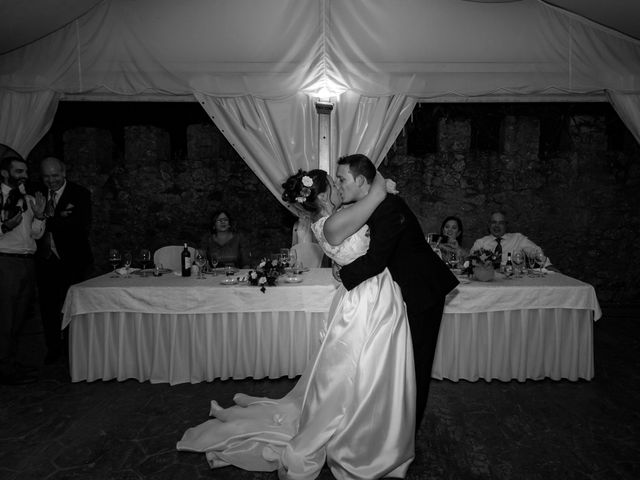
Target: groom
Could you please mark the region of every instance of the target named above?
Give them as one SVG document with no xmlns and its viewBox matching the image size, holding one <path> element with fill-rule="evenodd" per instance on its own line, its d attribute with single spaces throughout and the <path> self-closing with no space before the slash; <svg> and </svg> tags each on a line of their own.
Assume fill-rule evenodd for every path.
<svg viewBox="0 0 640 480">
<path fill-rule="evenodd" d="M 426 241 L 418 220 L 403 200 L 396 195 L 389 194 L 367 221 L 370 231 L 370 245 L 367 253 L 341 269 L 339 275 L 346 289 L 351 290 L 363 281 L 380 273 L 387 267 L 396 283 L 400 286 L 407 310 L 413 345 L 417 388 L 416 411 L 416 434 L 419 429 L 427 401 L 432 365 L 446 296 L 459 282 L 444 263 L 433 251 Z M 339 158 L 336 178 L 344 203 L 357 201 L 366 195 L 376 174 L 376 168 L 366 155 L 354 154 Z"/>
</svg>

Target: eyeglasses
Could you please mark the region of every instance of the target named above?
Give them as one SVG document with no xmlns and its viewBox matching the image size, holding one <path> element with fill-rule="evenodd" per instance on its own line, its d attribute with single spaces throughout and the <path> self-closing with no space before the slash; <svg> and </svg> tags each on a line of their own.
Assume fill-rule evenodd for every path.
<svg viewBox="0 0 640 480">
<path fill-rule="evenodd" d="M 229 221 L 229 220 L 225 218 L 220 218 L 222 219 L 217 219 L 216 222 L 219 223 L 228 223 Z"/>
</svg>

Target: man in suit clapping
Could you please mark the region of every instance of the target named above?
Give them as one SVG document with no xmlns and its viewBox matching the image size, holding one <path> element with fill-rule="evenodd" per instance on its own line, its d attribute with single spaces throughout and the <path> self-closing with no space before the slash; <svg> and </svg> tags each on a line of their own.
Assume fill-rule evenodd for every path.
<svg viewBox="0 0 640 480">
<path fill-rule="evenodd" d="M 87 189 L 75 183 L 66 180 L 66 167 L 60 159 L 53 157 L 47 157 L 41 163 L 41 176 L 45 188 L 43 192 L 47 199 L 45 213 L 47 220 L 45 233 L 38 243 L 38 283 L 42 316 L 47 346 L 47 355 L 44 363 L 53 363 L 64 351 L 64 342 L 61 330 L 61 311 L 68 288 L 73 284 L 86 280 L 93 264 L 93 257 L 89 241 L 89 235 L 91 224 L 91 194 Z"/>
</svg>

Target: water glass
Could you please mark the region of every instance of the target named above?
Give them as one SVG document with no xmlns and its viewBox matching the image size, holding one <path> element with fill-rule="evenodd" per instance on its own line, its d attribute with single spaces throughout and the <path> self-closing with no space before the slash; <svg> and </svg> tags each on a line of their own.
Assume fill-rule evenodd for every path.
<svg viewBox="0 0 640 480">
<path fill-rule="evenodd" d="M 205 277 L 204 272 L 204 268 L 207 262 L 206 253 L 202 250 L 198 249 L 195 253 L 195 263 L 198 267 L 198 274 L 197 279 L 204 279 Z"/>
<path fill-rule="evenodd" d="M 513 256 L 512 258 L 512 262 L 514 266 L 514 271 L 516 279 L 517 278 L 522 278 L 524 259 L 524 254 L 520 251 L 516 251 Z"/>
<path fill-rule="evenodd" d="M 125 278 L 129 278 L 130 276 L 129 271 L 130 273 L 130 268 L 132 263 L 132 259 L 133 257 L 131 252 L 130 251 L 126 251 L 123 256 L 124 260 L 125 274 Z"/>
<path fill-rule="evenodd" d="M 544 277 L 545 273 L 543 271 L 547 258 L 543 251 L 541 249 L 536 251 L 535 257 L 537 264 L 538 262 L 539 270 L 539 275 Z"/>
<path fill-rule="evenodd" d="M 219 262 L 219 260 L 216 254 L 215 253 L 211 253 L 210 257 L 212 268 L 213 266 L 213 274 L 214 276 L 217 275 L 217 271 L 216 269 Z"/>
</svg>

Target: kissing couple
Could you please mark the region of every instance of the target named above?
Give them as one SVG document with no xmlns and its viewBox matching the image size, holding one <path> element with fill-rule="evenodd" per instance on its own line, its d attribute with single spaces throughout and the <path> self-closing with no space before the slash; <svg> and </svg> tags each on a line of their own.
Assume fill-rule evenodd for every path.
<svg viewBox="0 0 640 480">
<path fill-rule="evenodd" d="M 432 364 L 446 295 L 458 284 L 457 279 L 427 243 L 417 218 L 401 198 L 387 192 L 387 183 L 366 155 L 355 154 L 339 158 L 336 181 L 323 170 L 299 171 L 283 184 L 283 200 L 310 213 L 313 222 L 311 228 L 324 252 L 339 266 L 336 270 L 342 283 L 335 294 L 322 344 L 291 391 L 280 399 L 235 394 L 233 407 L 223 408 L 212 400 L 210 414 L 215 418 L 188 430 L 177 444 L 179 450 L 203 452 L 212 468 L 230 465 L 253 471 L 278 471 L 280 479 L 315 479 L 326 461 L 336 479 L 372 479 L 386 477 L 404 478 L 414 457 L 414 439 L 426 406 Z"/>
</svg>

